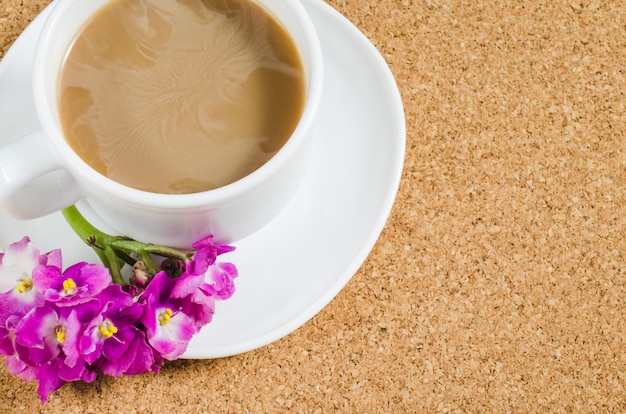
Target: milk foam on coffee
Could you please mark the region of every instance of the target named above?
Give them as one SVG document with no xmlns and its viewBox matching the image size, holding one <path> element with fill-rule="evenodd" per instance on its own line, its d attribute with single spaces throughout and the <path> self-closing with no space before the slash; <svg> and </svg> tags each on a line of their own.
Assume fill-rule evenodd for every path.
<svg viewBox="0 0 626 414">
<path fill-rule="evenodd" d="M 59 97 L 61 122 L 69 144 L 92 167 L 117 182 L 146 191 L 161 193 L 190 193 L 208 190 L 234 182 L 259 168 L 281 148 L 296 127 L 304 106 L 305 86 L 301 62 L 293 42 L 278 23 L 261 8 L 249 0 L 113 0 L 98 11 L 78 36 L 68 54 L 60 81 Z"/>
</svg>

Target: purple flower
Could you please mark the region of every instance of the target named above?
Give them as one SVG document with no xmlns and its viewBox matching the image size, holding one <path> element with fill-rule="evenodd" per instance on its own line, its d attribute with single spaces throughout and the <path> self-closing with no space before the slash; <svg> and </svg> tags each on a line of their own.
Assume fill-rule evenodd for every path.
<svg viewBox="0 0 626 414">
<path fill-rule="evenodd" d="M 8 370 L 12 375 L 16 375 L 26 381 L 31 381 L 35 379 L 36 373 L 36 367 L 27 364 L 21 360 L 16 352 L 16 349 L 22 347 L 15 342 L 15 331 L 17 326 L 20 321 L 21 317 L 12 314 L 5 322 L 5 326 L 0 327 L 0 354 L 5 355 Z"/>
<path fill-rule="evenodd" d="M 83 334 L 85 328 L 98 314 L 100 307 L 100 302 L 94 298 L 88 301 L 71 307 L 66 306 L 57 308 L 57 312 L 61 321 L 65 329 L 65 335 L 62 339 L 61 348 L 64 354 L 64 362 L 68 367 L 73 368 L 87 362 L 84 356 L 80 351 L 79 346 L 79 341 Z"/>
<path fill-rule="evenodd" d="M 17 315 L 10 315 L 6 320 L 2 321 L 4 323 L 0 327 L 0 355 L 4 355 L 7 356 L 15 354 L 15 329 L 21 318 Z"/>
<path fill-rule="evenodd" d="M 141 320 L 146 329 L 147 340 L 162 357 L 169 360 L 174 360 L 184 353 L 195 331 L 194 324 L 190 317 L 181 311 L 181 307 L 170 295 L 175 283 L 165 272 L 158 272 L 142 294 L 140 301 L 144 301 L 145 305 Z"/>
<path fill-rule="evenodd" d="M 198 288 L 207 295 L 212 296 L 219 300 L 224 300 L 230 298 L 235 291 L 234 280 L 238 275 L 237 267 L 233 263 L 219 262 L 207 268 L 203 274 L 192 274 L 187 272 L 180 276 L 172 293 L 174 297 L 181 298 L 196 295 Z"/>
<path fill-rule="evenodd" d="M 17 355 L 11 355 L 6 357 L 6 362 L 8 370 L 10 374 L 18 376 L 27 382 L 32 381 L 36 379 L 37 371 L 37 367 L 31 366 L 21 361 Z"/>
<path fill-rule="evenodd" d="M 189 316 L 193 323 L 194 329 L 197 332 L 205 325 L 211 322 L 214 314 L 215 300 L 213 296 L 207 294 L 197 286 L 193 289 L 188 289 L 195 284 L 194 282 L 199 279 L 202 280 L 202 276 L 187 276 L 183 275 L 177 282 L 172 291 L 171 297 L 177 301 L 180 305 L 180 311 Z"/>
<path fill-rule="evenodd" d="M 210 235 L 194 243 L 192 246 L 196 250 L 192 260 L 189 264 L 188 262 L 186 271 L 191 274 L 198 275 L 203 274 L 207 271 L 208 267 L 215 263 L 217 256 L 234 250 L 236 248 L 228 245 L 216 244 L 213 240 L 213 236 Z"/>
<path fill-rule="evenodd" d="M 65 321 L 61 320 L 55 309 L 49 306 L 38 306 L 25 315 L 16 328 L 15 335 L 16 343 L 20 345 L 16 350 L 22 360 L 31 365 L 39 365 L 52 360 L 60 354 L 61 350 L 61 344 L 65 342 L 66 336 L 66 328 Z"/>
<path fill-rule="evenodd" d="M 11 375 L 17 375 L 25 381 L 31 381 L 36 379 L 37 371 L 37 367 L 29 365 L 20 359 L 16 351 L 19 348 L 24 348 L 15 342 L 15 330 L 22 317 L 15 315 L 11 315 L 5 322 L 4 326 L 0 327 L 0 355 L 5 355 L 8 370 Z M 21 349 L 23 353 L 25 350 Z"/>
<path fill-rule="evenodd" d="M 234 279 L 239 275 L 236 267 L 234 264 L 225 262 L 219 262 L 208 268 L 204 276 L 204 283 L 198 287 L 207 294 L 215 297 L 216 299 L 223 300 L 229 299 L 233 295 L 235 291 Z"/>
<path fill-rule="evenodd" d="M 42 404 L 46 402 L 49 394 L 55 391 L 68 382 L 81 380 L 87 383 L 93 382 L 97 378 L 97 373 L 96 369 L 85 364 L 81 364 L 71 367 L 66 364 L 64 360 L 60 358 L 56 358 L 43 364 L 36 369 L 36 378 L 39 382 L 38 391 Z"/>
<path fill-rule="evenodd" d="M 81 353 L 89 363 L 95 362 L 101 355 L 104 342 L 108 339 L 114 338 L 116 340 L 120 328 L 124 329 L 128 325 L 133 325 L 138 321 L 142 311 L 138 304 L 134 301 L 132 296 L 122 290 L 121 286 L 117 285 L 110 285 L 99 294 L 97 298 L 100 308 L 97 314 L 86 326 L 81 337 L 79 338 L 78 347 Z M 129 313 L 126 309 L 130 310 L 137 309 L 136 316 L 131 312 L 127 322 L 123 327 L 120 322 L 120 313 Z"/>
<path fill-rule="evenodd" d="M 38 388 L 38 392 L 41 402 L 43 403 L 47 402 L 49 394 L 57 390 L 67 382 L 59 377 L 57 370 L 56 363 L 49 361 L 36 369 L 36 378 L 39 384 Z"/>
<path fill-rule="evenodd" d="M 194 323 L 194 327 L 197 332 L 205 325 L 211 322 L 214 312 L 215 300 L 222 300 L 230 298 L 235 290 L 233 280 L 238 275 L 236 267 L 230 263 L 215 263 L 219 255 L 235 250 L 233 246 L 217 244 L 213 241 L 213 236 L 209 236 L 191 245 L 196 250 L 192 259 L 186 266 L 185 271 L 179 277 L 172 291 L 172 297 L 177 299 L 181 305 L 181 310 L 190 317 Z"/>
<path fill-rule="evenodd" d="M 79 342 L 79 350 L 88 362 L 101 368 L 104 373 L 111 376 L 128 375 L 134 375 L 152 370 L 156 370 L 154 354 L 146 340 L 144 332 L 136 327 L 143 312 L 143 304 L 136 302 L 131 294 L 127 293 L 118 285 L 110 285 L 99 294 L 97 298 L 101 304 L 101 308 L 96 317 L 87 325 Z"/>
<path fill-rule="evenodd" d="M 207 268 L 204 274 L 197 275 L 185 273 L 178 278 L 172 290 L 171 297 L 177 299 L 181 305 L 181 310 L 185 313 L 190 316 L 194 323 L 194 327 L 198 332 L 201 327 L 211 322 L 214 311 L 214 306 L 215 300 L 224 300 L 230 298 L 234 292 L 235 288 L 233 280 L 238 275 L 236 266 L 231 263 L 227 263 L 217 262 Z"/>
<path fill-rule="evenodd" d="M 53 304 L 47 302 L 43 305 L 34 308 L 20 320 L 15 329 L 15 335 L 16 351 L 23 361 L 32 365 L 40 365 L 57 357 L 63 352 L 62 356 L 69 366 L 73 367 L 82 359 L 77 350 L 77 341 L 83 330 L 83 324 L 93 318 L 98 304 L 94 299 L 72 308 L 57 307 Z"/>
<path fill-rule="evenodd" d="M 4 322 L 11 314 L 24 315 L 34 307 L 41 305 L 44 300 L 42 292 L 35 286 L 32 277 L 33 270 L 38 266 L 43 265 L 61 268 L 61 250 L 55 250 L 49 253 L 40 255 L 39 250 L 31 246 L 29 237 L 24 237 L 21 241 L 11 244 L 5 253 L 0 253 L 0 320 Z"/>
<path fill-rule="evenodd" d="M 123 329 L 118 332 L 114 339 L 108 339 L 103 345 L 101 358 L 94 363 L 94 366 L 98 366 L 104 374 L 112 376 L 129 375 L 136 375 L 151 371 L 158 373 L 163 361 L 160 355 L 156 355 L 153 349 L 147 341 L 145 333 L 134 326 L 128 326 L 127 329 Z"/>
<path fill-rule="evenodd" d="M 234 247 L 215 243 L 211 235 L 193 244 L 193 250 L 173 254 L 170 248 L 164 248 L 161 254 L 151 246 L 150 254 L 163 256 L 162 271 L 153 276 L 139 261 L 135 267 L 131 282 L 123 286 L 114 283 L 108 269 L 101 265 L 80 262 L 63 271 L 60 249 L 42 255 L 31 245 L 28 236 L 9 246 L 6 253 L 0 253 L 0 355 L 4 355 L 9 372 L 27 381 L 38 380 L 38 393 L 42 402 L 46 402 L 50 393 L 71 381 L 93 382 L 99 370 L 110 376 L 141 374 L 150 371 L 157 373 L 165 360 L 174 360 L 183 354 L 194 334 L 213 319 L 215 301 L 229 299 L 235 291 L 234 280 L 238 275 L 237 268 L 231 263 L 216 262 L 219 255 L 232 251 Z M 137 256 L 146 252 L 132 249 Z M 125 258 L 134 257 L 124 250 Z"/>
<path fill-rule="evenodd" d="M 81 262 L 68 267 L 62 274 L 60 268 L 55 266 L 39 266 L 34 269 L 32 277 L 35 285 L 43 292 L 46 300 L 55 303 L 59 306 L 70 306 L 86 302 L 90 300 L 108 286 L 112 280 L 111 276 L 107 268 L 102 265 Z"/>
<path fill-rule="evenodd" d="M 42 402 L 46 401 L 49 393 L 54 391 L 67 382 L 81 380 L 87 382 L 94 381 L 96 374 L 95 368 L 88 365 L 77 349 L 78 338 L 82 332 L 84 323 L 93 317 L 97 308 L 97 301 L 92 300 L 71 308 L 67 307 L 58 308 L 47 302 L 42 306 L 34 308 L 20 320 L 15 329 L 15 355 L 11 358 L 7 357 L 7 364 L 18 375 L 27 380 L 36 379 L 40 382 L 38 391 Z"/>
</svg>

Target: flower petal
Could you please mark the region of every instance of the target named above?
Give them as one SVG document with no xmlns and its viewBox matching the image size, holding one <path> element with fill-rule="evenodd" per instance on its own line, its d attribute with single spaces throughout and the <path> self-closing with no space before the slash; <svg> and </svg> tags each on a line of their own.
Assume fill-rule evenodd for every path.
<svg viewBox="0 0 626 414">
<path fill-rule="evenodd" d="M 15 289 L 5 293 L 0 293 L 0 320 L 5 320 L 12 315 L 23 316 L 35 307 L 40 306 L 44 304 L 44 297 L 37 289 L 30 289 L 21 293 L 16 289 Z"/>
<path fill-rule="evenodd" d="M 58 289 L 62 288 L 63 279 L 61 267 L 42 265 L 40 265 L 33 269 L 32 274 L 32 278 L 34 286 L 40 291 L 45 292 L 49 289 Z"/>
<path fill-rule="evenodd" d="M 30 280 L 33 269 L 39 265 L 39 251 L 31 245 L 29 237 L 25 237 L 20 241 L 9 245 L 2 257 L 2 261 L 0 264 L 0 293 L 6 293 L 16 288 L 21 281 Z"/>
<path fill-rule="evenodd" d="M 234 264 L 221 262 L 209 267 L 205 276 L 205 280 L 206 284 L 201 287 L 202 290 L 220 300 L 225 300 L 231 297 L 235 291 L 235 286 L 233 281 L 238 275 L 238 271 Z"/>
<path fill-rule="evenodd" d="M 195 333 L 195 329 L 193 325 L 193 321 L 188 316 L 181 312 L 176 312 L 167 323 L 163 325 L 158 325 L 156 329 L 149 333 L 148 340 L 154 349 L 160 353 L 162 357 L 168 360 L 174 360 L 184 353 L 187 348 L 189 342 Z M 155 312 L 159 313 L 164 310 L 158 308 Z"/>
<path fill-rule="evenodd" d="M 171 297 L 176 298 L 185 298 L 190 296 L 196 293 L 197 289 L 206 281 L 203 274 L 198 275 L 192 274 L 185 272 L 180 276 L 176 279 L 176 283 L 172 289 Z"/>
<path fill-rule="evenodd" d="M 16 356 L 7 356 L 6 359 L 7 369 L 10 374 L 18 376 L 25 381 L 31 381 L 36 379 L 37 367 L 31 366 L 26 364 L 22 361 Z"/>
<path fill-rule="evenodd" d="M 55 361 L 49 361 L 38 368 L 36 377 L 39 383 L 38 392 L 41 402 L 43 403 L 47 402 L 49 394 L 57 390 L 67 382 L 61 380 L 58 374 L 58 368 L 56 365 Z"/>
<path fill-rule="evenodd" d="M 60 324 L 57 313 L 52 308 L 45 306 L 35 308 L 25 315 L 18 325 L 15 334 L 16 342 L 24 347 L 25 354 L 19 354 L 26 362 L 31 362 L 34 364 L 41 364 L 51 360 L 57 356 L 60 352 L 59 342 L 55 333 Z"/>
</svg>

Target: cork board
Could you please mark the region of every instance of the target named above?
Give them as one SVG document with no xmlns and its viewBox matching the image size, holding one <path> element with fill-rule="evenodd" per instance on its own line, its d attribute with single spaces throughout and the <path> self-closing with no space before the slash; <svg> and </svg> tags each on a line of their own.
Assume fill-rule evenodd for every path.
<svg viewBox="0 0 626 414">
<path fill-rule="evenodd" d="M 396 78 L 404 101 L 407 124 L 407 155 L 398 197 L 385 229 L 366 262 L 339 295 L 317 316 L 289 336 L 261 349 L 233 357 L 214 360 L 182 360 L 165 365 L 161 374 L 116 379 L 101 377 L 91 384 L 67 384 L 42 407 L 35 394 L 36 385 L 11 377 L 2 363 L 0 373 L 0 411 L 14 413 L 97 412 L 162 413 L 353 412 L 357 413 L 446 412 L 625 412 L 626 408 L 626 4 L 620 1 L 564 0 L 537 3 L 521 1 L 333 0 L 328 2 L 355 24 L 383 54 Z M 49 1 L 0 0 L 0 54 L 6 52 L 15 38 Z"/>
</svg>

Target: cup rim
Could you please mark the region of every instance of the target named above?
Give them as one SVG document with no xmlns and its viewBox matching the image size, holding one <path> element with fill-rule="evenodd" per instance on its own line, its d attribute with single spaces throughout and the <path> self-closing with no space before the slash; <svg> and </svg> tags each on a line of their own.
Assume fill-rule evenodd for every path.
<svg viewBox="0 0 626 414">
<path fill-rule="evenodd" d="M 251 173 L 229 184 L 213 189 L 197 193 L 177 194 L 155 193 L 127 186 L 111 179 L 95 170 L 71 149 L 55 119 L 54 110 L 49 107 L 44 82 L 45 72 L 49 69 L 45 64 L 48 52 L 47 44 L 53 40 L 55 31 L 59 30 L 60 20 L 68 7 L 80 0 L 57 0 L 45 22 L 35 50 L 33 70 L 33 90 L 36 109 L 42 128 L 52 143 L 52 147 L 62 159 L 62 164 L 72 172 L 78 180 L 85 181 L 90 185 L 89 192 L 97 189 L 99 193 L 126 203 L 161 209 L 184 209 L 217 207 L 248 193 L 259 187 L 286 163 L 301 146 L 312 129 L 321 100 L 324 70 L 322 50 L 315 26 L 301 2 L 297 0 L 283 0 L 296 18 L 303 32 L 306 47 L 305 51 L 297 47 L 304 63 L 303 53 L 307 53 L 310 64 L 310 70 L 307 74 L 307 93 L 302 113 L 296 127 L 285 143 L 267 162 Z M 266 8 L 262 0 L 250 0 Z"/>
</svg>

